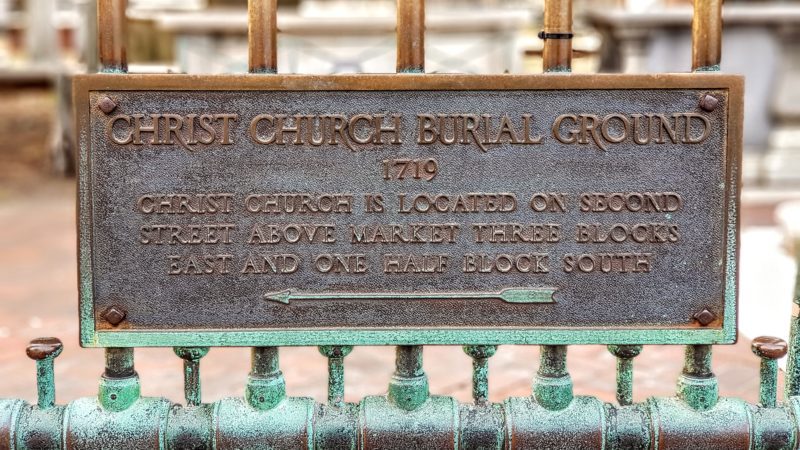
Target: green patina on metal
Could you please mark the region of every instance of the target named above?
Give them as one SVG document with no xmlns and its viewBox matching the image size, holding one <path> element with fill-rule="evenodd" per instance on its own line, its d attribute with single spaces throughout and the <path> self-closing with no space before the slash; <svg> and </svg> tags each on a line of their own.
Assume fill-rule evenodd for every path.
<svg viewBox="0 0 800 450">
<path fill-rule="evenodd" d="M 42 360 L 36 360 L 37 382 L 38 405 L 42 409 L 52 408 L 55 404 L 55 385 L 53 361 L 55 357 L 49 357 Z"/>
<path fill-rule="evenodd" d="M 391 403 L 404 410 L 409 411 L 415 410 L 425 403 L 430 398 L 428 380 L 422 366 L 422 346 L 398 346 L 396 350 L 396 370 L 390 382 L 388 392 L 388 398 Z"/>
<path fill-rule="evenodd" d="M 250 406 L 257 410 L 269 410 L 274 408 L 286 399 L 285 380 L 279 366 L 278 347 L 255 347 L 252 351 L 252 367 L 245 390 L 245 399 Z"/>
<path fill-rule="evenodd" d="M 248 382 L 280 380 L 279 399 L 269 408 L 256 407 L 247 399 L 224 399 L 212 404 L 180 406 L 161 398 L 141 398 L 130 349 L 108 349 L 99 398 L 78 399 L 65 406 L 41 408 L 18 401 L 0 401 L 0 448 L 19 449 L 47 448 L 76 450 L 117 448 L 160 449 L 306 448 L 311 449 L 502 448 L 573 449 L 683 449 L 724 450 L 741 449 L 758 450 L 795 448 L 800 420 L 800 397 L 792 397 L 785 405 L 763 398 L 761 407 L 733 399 L 716 399 L 716 380 L 711 371 L 711 346 L 697 345 L 687 347 L 685 367 L 680 381 L 679 398 L 652 398 L 643 403 L 616 406 L 561 390 L 569 381 L 566 365 L 566 346 L 544 346 L 532 397 L 509 398 L 501 404 L 480 402 L 486 391 L 476 388 L 476 403 L 459 405 L 452 397 L 428 396 L 427 386 L 410 396 L 408 390 L 397 389 L 399 380 L 408 387 L 420 389 L 416 382 L 426 377 L 422 368 L 422 347 L 398 347 L 397 371 L 390 384 L 405 398 L 389 396 L 364 398 L 360 403 L 318 404 L 307 398 L 286 397 L 278 365 L 278 348 L 260 347 L 253 350 L 253 368 Z M 773 362 L 785 352 L 785 343 L 774 338 L 758 338 L 753 348 L 763 361 Z M 491 358 L 496 348 L 487 346 L 467 346 L 464 351 L 475 360 Z M 630 359 L 639 354 L 639 346 L 610 347 L 617 358 Z M 350 348 L 320 348 L 322 354 L 332 359 L 345 357 Z M 203 349 L 178 349 L 178 355 L 197 359 L 204 354 Z M 762 372 L 762 383 L 771 380 L 775 372 Z"/>
<path fill-rule="evenodd" d="M 127 377 L 123 378 L 108 378 L 104 376 L 101 379 L 98 394 L 98 399 L 99 403 L 104 409 L 115 412 L 124 411 L 135 403 L 141 396 L 140 382 L 138 376 Z"/>
<path fill-rule="evenodd" d="M 762 359 L 760 367 L 760 377 L 759 398 L 761 406 L 768 407 L 772 407 L 776 406 L 778 377 L 778 364 L 777 360 Z"/>
<path fill-rule="evenodd" d="M 633 404 L 633 359 L 640 354 L 642 350 L 642 346 L 638 345 L 609 345 L 608 349 L 617 359 L 616 384 L 616 398 L 619 405 L 625 406 Z"/>
<path fill-rule="evenodd" d="M 465 299 L 475 300 L 486 299 L 498 299 L 510 303 L 555 303 L 553 296 L 556 291 L 556 288 L 509 288 L 496 292 L 474 292 L 410 293 L 384 293 L 380 292 L 368 293 L 338 293 L 334 292 L 316 293 L 309 293 L 292 290 L 286 290 L 278 292 L 272 292 L 264 294 L 264 299 L 286 304 L 296 300 L 325 300 L 346 299 L 351 300 L 355 299 L 372 300 L 386 299 L 407 300 L 419 299 L 432 300 Z"/>
<path fill-rule="evenodd" d="M 356 330 L 314 329 L 314 345 L 374 345 L 473 344 L 492 345 L 513 344 L 522 345 L 539 344 L 550 345 L 573 344 L 628 344 L 635 342 L 642 344 L 685 344 L 703 342 L 717 344 L 730 342 L 730 333 L 724 329 L 688 328 L 684 330 L 608 329 L 569 328 L 557 330 L 536 330 L 504 329 L 482 330 L 452 329 L 440 330 L 413 328 L 409 329 L 376 330 L 366 329 Z M 97 333 L 93 346 L 108 347 L 122 347 L 205 346 L 253 346 L 275 344 L 290 346 L 309 345 L 309 334 L 311 330 L 221 331 L 202 331 L 169 335 L 159 332 L 118 331 Z"/>
<path fill-rule="evenodd" d="M 678 387 L 677 391 L 678 397 L 690 407 L 697 410 L 708 410 L 714 407 L 719 400 L 718 381 L 711 368 L 712 347 L 708 345 L 690 345 L 686 347 L 684 369 L 678 380 Z"/>
<path fill-rule="evenodd" d="M 715 65 L 700 67 L 694 70 L 694 72 L 718 72 L 721 70 L 721 66 L 719 64 L 715 64 Z"/>
<path fill-rule="evenodd" d="M 345 384 L 344 381 L 344 359 L 352 350 L 352 346 L 321 346 L 319 349 L 320 353 L 328 358 L 328 404 L 333 407 L 340 407 L 344 405 Z"/>
<path fill-rule="evenodd" d="M 791 325 L 789 347 L 786 371 L 785 398 L 800 395 L 800 318 L 797 314 L 798 306 L 794 306 L 794 310 L 791 319 Z M 795 283 L 793 295 L 793 301 L 794 305 L 800 305 L 800 270 L 798 269 L 795 276 Z M 800 250 L 795 252 L 795 266 L 800 269 Z M 800 238 L 793 242 L 794 249 L 800 249 Z"/>
<path fill-rule="evenodd" d="M 566 362 L 567 346 L 551 346 L 541 346 L 540 361 L 540 366 L 533 383 L 533 395 L 537 402 L 546 409 L 554 411 L 562 410 L 568 407 L 573 399 L 573 384 L 570 376 L 566 368 Z"/>
<path fill-rule="evenodd" d="M 186 403 L 190 406 L 196 406 L 201 404 L 201 390 L 199 366 L 199 360 L 208 353 L 209 347 L 174 347 L 175 354 L 184 360 L 184 387 Z"/>
<path fill-rule="evenodd" d="M 488 402 L 489 391 L 488 378 L 488 359 L 496 353 L 497 346 L 490 346 L 480 345 L 478 346 L 464 346 L 463 349 L 466 354 L 470 356 L 473 360 L 472 393 L 473 399 L 476 404 L 483 404 Z"/>
</svg>

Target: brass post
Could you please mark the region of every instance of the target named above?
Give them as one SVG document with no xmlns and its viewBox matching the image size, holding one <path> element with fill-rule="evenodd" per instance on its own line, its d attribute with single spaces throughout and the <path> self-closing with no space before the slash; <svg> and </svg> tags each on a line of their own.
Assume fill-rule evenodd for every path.
<svg viewBox="0 0 800 450">
<path fill-rule="evenodd" d="M 277 73 L 277 0 L 248 0 L 248 40 L 249 56 L 248 60 L 250 73 L 266 73 L 270 74 Z"/>
<path fill-rule="evenodd" d="M 121 73 L 127 72 L 127 61 L 126 48 L 127 26 L 126 14 L 127 0 L 97 0 L 97 10 L 98 24 L 97 31 L 100 69 L 102 72 Z"/>
<path fill-rule="evenodd" d="M 543 71 L 548 72 L 570 72 L 572 59 L 572 0 L 546 0 L 544 10 L 544 26 L 540 36 L 543 41 Z"/>
<path fill-rule="evenodd" d="M 397 0 L 397 72 L 404 73 L 421 73 L 425 72 L 424 61 L 425 56 L 424 45 L 425 15 L 424 0 Z"/>
<path fill-rule="evenodd" d="M 721 54 L 722 20 L 721 13 L 723 0 L 694 0 L 694 11 L 692 25 L 692 71 L 718 71 L 720 66 Z"/>
</svg>

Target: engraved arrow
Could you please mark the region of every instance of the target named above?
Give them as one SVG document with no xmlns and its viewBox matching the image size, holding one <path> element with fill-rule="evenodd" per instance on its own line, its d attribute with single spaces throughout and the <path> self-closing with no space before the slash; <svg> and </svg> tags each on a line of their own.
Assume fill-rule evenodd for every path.
<svg viewBox="0 0 800 450">
<path fill-rule="evenodd" d="M 287 304 L 294 300 L 307 300 L 338 299 L 355 300 L 362 299 L 366 300 L 401 299 L 431 299 L 435 300 L 448 299 L 499 299 L 509 303 L 556 303 L 553 297 L 557 288 L 547 287 L 543 288 L 507 288 L 497 292 L 465 292 L 423 293 L 308 293 L 290 289 L 267 293 L 262 297 L 266 300 Z"/>
</svg>

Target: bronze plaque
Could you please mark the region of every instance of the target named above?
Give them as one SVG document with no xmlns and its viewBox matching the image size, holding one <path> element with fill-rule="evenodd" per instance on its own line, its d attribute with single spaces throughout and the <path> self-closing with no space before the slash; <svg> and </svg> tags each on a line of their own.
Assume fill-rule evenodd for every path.
<svg viewBox="0 0 800 450">
<path fill-rule="evenodd" d="M 93 75 L 78 77 L 75 92 L 80 134 L 80 263 L 82 343 L 89 346 L 542 343 L 727 343 L 735 341 L 737 223 L 742 115 L 742 78 L 704 73 L 644 76 L 604 75 L 471 76 L 445 75 L 275 76 Z"/>
</svg>

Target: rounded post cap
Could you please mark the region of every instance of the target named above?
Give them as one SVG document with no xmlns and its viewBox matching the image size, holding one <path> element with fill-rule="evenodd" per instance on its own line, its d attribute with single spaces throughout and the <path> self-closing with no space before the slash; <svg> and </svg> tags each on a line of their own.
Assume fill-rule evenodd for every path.
<svg viewBox="0 0 800 450">
<path fill-rule="evenodd" d="M 783 357 L 787 354 L 788 348 L 787 342 L 779 338 L 768 336 L 762 336 L 754 339 L 751 346 L 753 353 L 762 358 L 773 359 L 779 359 Z"/>
<path fill-rule="evenodd" d="M 26 350 L 26 353 L 28 357 L 34 360 L 42 360 L 50 357 L 54 358 L 60 355 L 63 349 L 63 344 L 57 337 L 40 337 L 32 340 Z"/>
<path fill-rule="evenodd" d="M 198 361 L 208 353 L 210 349 L 209 347 L 174 347 L 173 350 L 176 355 L 182 359 L 190 361 Z"/>
<path fill-rule="evenodd" d="M 634 358 L 640 354 L 643 348 L 643 345 L 608 345 L 607 347 L 610 353 L 612 353 L 616 358 L 630 359 Z"/>
<path fill-rule="evenodd" d="M 327 345 L 317 347 L 319 352 L 324 356 L 328 358 L 343 358 L 350 354 L 354 347 L 351 346 L 343 346 Z"/>
<path fill-rule="evenodd" d="M 469 356 L 474 359 L 487 359 L 491 357 L 496 353 L 497 349 L 497 345 L 463 345 L 463 351 Z"/>
</svg>

